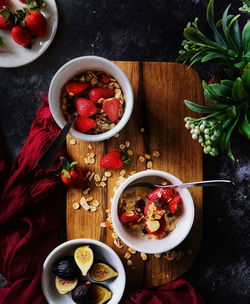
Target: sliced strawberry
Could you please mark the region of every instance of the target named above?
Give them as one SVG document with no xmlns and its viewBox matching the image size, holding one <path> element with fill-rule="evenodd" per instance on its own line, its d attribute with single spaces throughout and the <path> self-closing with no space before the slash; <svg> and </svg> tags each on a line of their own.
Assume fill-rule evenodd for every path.
<svg viewBox="0 0 250 304">
<path fill-rule="evenodd" d="M 84 117 L 78 116 L 74 124 L 75 129 L 80 132 L 84 133 L 90 130 L 96 126 L 95 120 L 94 120 L 90 118 L 86 118 Z"/>
<path fill-rule="evenodd" d="M 120 220 L 123 225 L 128 226 L 132 224 L 136 224 L 138 222 L 139 218 L 139 216 L 135 213 L 132 211 L 128 211 L 130 212 L 125 212 L 120 215 Z"/>
<path fill-rule="evenodd" d="M 104 112 L 112 122 L 116 122 L 118 120 L 120 111 L 120 103 L 118 99 L 116 98 L 111 98 L 109 99 L 105 99 L 102 104 L 102 108 Z"/>
<path fill-rule="evenodd" d="M 89 83 L 77 82 L 71 82 L 67 83 L 65 87 L 66 87 L 66 89 L 67 93 L 71 93 L 75 95 L 80 93 L 81 92 L 85 91 L 90 85 Z"/>
<path fill-rule="evenodd" d="M 120 152 L 116 151 L 111 151 L 102 157 L 100 161 L 100 166 L 104 168 L 109 168 L 114 170 L 119 169 L 122 167 L 123 167 L 124 163 L 122 159 L 122 156 Z"/>
<path fill-rule="evenodd" d="M 108 85 L 109 83 L 109 78 L 103 75 L 100 80 L 100 82 L 104 85 Z"/>
<path fill-rule="evenodd" d="M 177 212 L 179 205 L 180 207 L 181 201 L 181 197 L 179 196 L 177 196 L 173 198 L 169 204 L 169 206 L 168 207 L 171 214 L 175 214 Z"/>
<path fill-rule="evenodd" d="M 9 22 L 8 21 L 6 18 L 1 15 L 0 16 L 0 29 L 10 30 L 13 26 L 13 24 Z"/>
<path fill-rule="evenodd" d="M 77 98 L 75 103 L 78 114 L 83 117 L 89 117 L 93 115 L 97 112 L 97 108 L 93 102 L 92 101 L 85 98 L 80 97 L 78 98 Z"/>
<path fill-rule="evenodd" d="M 162 200 L 165 202 L 167 202 L 173 195 L 173 190 L 170 188 L 157 188 L 148 194 L 148 197 L 151 201 L 152 199 L 155 200 L 155 199 L 157 200 L 161 199 Z"/>
<path fill-rule="evenodd" d="M 97 103 L 99 99 L 104 98 L 106 99 L 107 98 L 113 97 L 115 94 L 114 90 L 107 88 L 95 88 L 89 91 L 89 97 L 93 102 Z"/>
</svg>

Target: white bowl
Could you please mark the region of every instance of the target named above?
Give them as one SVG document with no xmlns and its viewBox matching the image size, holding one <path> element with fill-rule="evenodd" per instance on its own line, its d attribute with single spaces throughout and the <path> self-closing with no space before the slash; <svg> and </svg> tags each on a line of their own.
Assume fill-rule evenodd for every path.
<svg viewBox="0 0 250 304">
<path fill-rule="evenodd" d="M 112 201 L 111 217 L 114 228 L 120 239 L 128 246 L 140 252 L 151 254 L 166 252 L 174 248 L 184 240 L 188 234 L 193 224 L 194 218 L 194 205 L 192 197 L 189 191 L 185 188 L 176 189 L 182 198 L 183 207 L 182 212 L 179 220 L 176 225 L 176 228 L 165 237 L 161 239 L 149 239 L 145 236 L 139 236 L 132 233 L 120 222 L 118 214 L 118 205 L 120 197 L 127 186 L 136 182 L 146 181 L 147 182 L 159 183 L 159 179 L 164 180 L 168 180 L 171 184 L 182 183 L 179 179 L 172 175 L 163 171 L 151 170 L 146 170 L 133 175 L 123 182 L 117 190 Z"/>
<path fill-rule="evenodd" d="M 75 239 L 64 243 L 55 248 L 48 256 L 45 261 L 43 265 L 42 282 L 42 289 L 45 296 L 49 304 L 75 304 L 71 297 L 71 293 L 63 295 L 59 294 L 55 286 L 55 276 L 52 272 L 52 268 L 54 263 L 60 258 L 70 255 L 74 255 L 74 251 L 77 247 L 85 245 L 89 245 L 94 252 L 94 256 L 95 260 L 103 261 L 107 263 L 120 274 L 115 279 L 100 283 L 109 289 L 113 294 L 111 299 L 106 303 L 111 304 L 115 304 L 119 303 L 124 291 L 126 279 L 124 268 L 122 263 L 120 259 L 116 253 L 108 246 L 102 242 L 91 239 Z"/>
<path fill-rule="evenodd" d="M 50 109 L 54 119 L 60 128 L 63 128 L 66 123 L 66 121 L 61 109 L 60 102 L 63 86 L 74 77 L 87 70 L 102 71 L 110 74 L 117 80 L 120 85 L 125 97 L 125 108 L 123 116 L 117 125 L 112 129 L 104 133 L 91 135 L 79 132 L 72 128 L 69 133 L 72 136 L 80 140 L 87 141 L 103 141 L 117 134 L 127 123 L 131 115 L 133 108 L 133 92 L 132 87 L 126 75 L 116 64 L 104 58 L 95 56 L 82 56 L 74 59 L 68 62 L 60 68 L 54 76 L 51 82 L 48 96 Z"/>
</svg>

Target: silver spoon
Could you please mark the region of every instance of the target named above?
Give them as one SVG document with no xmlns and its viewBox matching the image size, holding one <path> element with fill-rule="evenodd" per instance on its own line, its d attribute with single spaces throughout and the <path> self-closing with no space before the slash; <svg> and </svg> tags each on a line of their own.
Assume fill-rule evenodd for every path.
<svg viewBox="0 0 250 304">
<path fill-rule="evenodd" d="M 79 113 L 75 112 L 60 132 L 49 146 L 43 155 L 38 162 L 38 166 L 43 169 L 49 169 L 56 156 L 58 152 L 62 146 L 69 131 L 76 119 Z"/>
<path fill-rule="evenodd" d="M 150 189 L 159 188 L 157 187 L 166 188 L 181 188 L 196 187 L 215 186 L 235 186 L 235 185 L 232 181 L 226 180 L 210 180 L 206 181 L 202 181 L 186 183 L 179 184 L 159 185 L 147 182 L 139 182 L 129 185 L 126 189 L 134 187 L 145 187 Z"/>
</svg>

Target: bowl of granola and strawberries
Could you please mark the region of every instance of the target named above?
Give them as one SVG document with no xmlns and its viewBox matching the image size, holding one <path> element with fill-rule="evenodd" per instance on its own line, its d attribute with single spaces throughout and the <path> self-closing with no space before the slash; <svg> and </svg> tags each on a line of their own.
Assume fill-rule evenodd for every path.
<svg viewBox="0 0 250 304">
<path fill-rule="evenodd" d="M 104 58 L 95 56 L 79 57 L 68 62 L 60 68 L 53 78 L 49 90 L 49 104 L 52 115 L 61 129 L 74 113 L 78 113 L 76 120 L 69 133 L 71 136 L 84 141 L 101 141 L 110 138 L 119 132 L 127 123 L 131 115 L 133 107 L 133 91 L 130 83 L 124 72 L 114 63 Z"/>
<path fill-rule="evenodd" d="M 113 226 L 120 239 L 129 247 L 141 252 L 152 254 L 165 252 L 174 248 L 182 242 L 188 234 L 193 224 L 194 218 L 194 205 L 192 197 L 187 188 L 165 188 L 161 186 L 169 184 L 178 184 L 182 182 L 176 177 L 166 172 L 155 170 L 146 170 L 133 175 L 123 182 L 117 190 L 112 201 L 111 217 Z M 159 187 L 149 187 L 148 184 L 152 184 L 159 185 Z"/>
</svg>

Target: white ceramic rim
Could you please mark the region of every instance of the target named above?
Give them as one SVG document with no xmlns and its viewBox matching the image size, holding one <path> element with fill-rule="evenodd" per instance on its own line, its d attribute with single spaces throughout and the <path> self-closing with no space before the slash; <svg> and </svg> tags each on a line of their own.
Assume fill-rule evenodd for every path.
<svg viewBox="0 0 250 304">
<path fill-rule="evenodd" d="M 133 110 L 134 100 L 133 90 L 130 82 L 128 78 L 121 68 L 111 61 L 105 58 L 97 56 L 82 56 L 71 60 L 66 63 L 57 71 L 52 80 L 49 89 L 48 98 L 49 102 L 49 106 L 53 117 L 57 124 L 61 129 L 65 126 L 66 120 L 62 123 L 61 119 L 54 114 L 52 108 L 53 110 L 52 103 L 53 103 L 52 98 L 52 90 L 59 74 L 63 72 L 66 69 L 73 63 L 78 61 L 87 60 L 93 59 L 101 62 L 105 62 L 111 66 L 115 70 L 124 78 L 128 87 L 129 94 L 124 93 L 131 96 L 131 100 L 128 102 L 127 97 L 125 103 L 125 110 L 121 119 L 117 125 L 112 129 L 104 133 L 95 135 L 89 134 L 85 134 L 77 131 L 71 128 L 69 132 L 69 135 L 80 140 L 92 142 L 90 141 L 102 141 L 110 138 L 121 131 L 127 123 L 131 115 Z"/>
<path fill-rule="evenodd" d="M 119 199 L 122 193 L 127 186 L 136 180 L 143 177 L 148 176 L 157 176 L 165 178 L 171 182 L 178 183 L 184 183 L 175 176 L 169 173 L 163 171 L 157 170 L 144 170 L 133 175 L 126 179 L 119 187 L 116 191 L 114 197 L 112 201 L 111 212 L 111 218 L 113 226 L 115 231 L 118 235 L 121 240 L 129 247 L 133 248 L 137 251 L 141 251 L 141 248 L 137 247 L 134 243 L 131 243 L 121 236 L 119 232 L 119 228 L 117 224 L 117 219 L 119 222 L 118 211 L 118 205 Z M 165 252 L 171 250 L 177 246 L 186 238 L 190 231 L 192 227 L 194 220 L 195 212 L 194 203 L 191 194 L 187 188 L 182 188 L 182 192 L 183 190 L 187 196 L 192 204 L 191 205 L 191 209 L 189 210 L 190 214 L 190 220 L 189 224 L 186 228 L 182 235 L 170 246 L 167 242 L 163 249 L 159 251 L 159 248 L 154 250 L 147 249 L 145 245 L 144 253 L 153 254 Z M 160 242 L 167 238 L 167 235 L 164 239 L 156 240 Z"/>
<path fill-rule="evenodd" d="M 124 267 L 119 257 L 115 251 L 103 242 L 92 239 L 88 239 L 82 238 L 80 239 L 76 239 L 67 241 L 58 246 L 53 250 L 50 253 L 45 260 L 43 264 L 43 269 L 41 283 L 43 292 L 47 301 L 49 302 L 50 300 L 50 296 L 47 291 L 45 287 L 46 278 L 45 275 L 45 268 L 47 267 L 48 261 L 66 245 L 74 245 L 83 243 L 84 244 L 93 244 L 101 247 L 108 251 L 113 257 L 116 263 L 120 265 L 120 269 L 121 269 L 119 273 L 121 276 L 121 280 L 123 280 L 122 284 L 119 287 L 121 288 L 121 292 L 120 297 L 118 295 L 118 298 L 119 302 L 123 295 L 125 287 L 126 281 L 126 276 L 125 272 Z"/>
<path fill-rule="evenodd" d="M 55 35 L 57 31 L 58 25 L 58 21 L 59 17 L 58 16 L 58 12 L 57 5 L 55 0 L 50 0 L 52 4 L 53 1 L 53 8 L 55 12 L 54 15 L 53 30 L 48 40 L 47 40 L 45 45 L 38 51 L 36 55 L 30 57 L 30 59 L 22 62 L 21 60 L 20 63 L 20 64 L 11 65 L 5 64 L 7 65 L 0 65 L 1 68 L 12 68 L 21 67 L 26 65 L 34 61 L 40 57 L 49 47 L 54 39 Z M 39 39 L 38 37 L 37 39 Z"/>
</svg>

